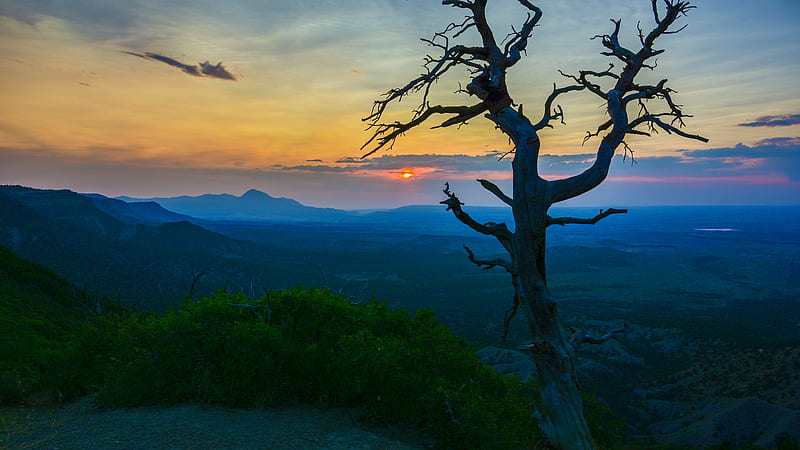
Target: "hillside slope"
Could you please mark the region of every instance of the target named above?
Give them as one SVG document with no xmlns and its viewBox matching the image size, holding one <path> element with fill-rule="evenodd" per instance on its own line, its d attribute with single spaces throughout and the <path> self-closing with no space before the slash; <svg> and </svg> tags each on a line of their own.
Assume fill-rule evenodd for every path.
<svg viewBox="0 0 800 450">
<path fill-rule="evenodd" d="M 209 294 L 221 286 L 236 289 L 286 288 L 309 281 L 309 272 L 316 280 L 317 274 L 309 271 L 302 260 L 298 261 L 285 256 L 268 245 L 232 239 L 185 221 L 152 226 L 123 223 L 94 206 L 93 199 L 68 191 L 49 191 L 15 187 L 1 187 L 0 192 L 0 245 L 5 245 L 22 256 L 54 270 L 81 287 L 116 300 L 125 305 L 154 310 L 163 310 L 179 301 L 194 285 L 196 294 Z"/>
</svg>

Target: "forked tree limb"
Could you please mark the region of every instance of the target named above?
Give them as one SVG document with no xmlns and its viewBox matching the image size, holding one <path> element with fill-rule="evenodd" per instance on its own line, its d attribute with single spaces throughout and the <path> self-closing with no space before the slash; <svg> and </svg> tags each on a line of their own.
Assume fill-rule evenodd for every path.
<svg viewBox="0 0 800 450">
<path fill-rule="evenodd" d="M 564 121 L 564 113 L 562 108 L 558 106 L 553 110 L 552 105 L 558 95 L 574 91 L 579 91 L 585 89 L 585 86 L 581 85 L 574 85 L 557 88 L 554 83 L 553 90 L 546 100 L 544 107 L 544 113 L 542 118 L 534 127 L 537 131 L 547 127 L 553 128 L 549 123 L 552 120 L 560 120 L 563 125 Z"/>
<path fill-rule="evenodd" d="M 521 58 L 521 54 L 526 51 L 529 37 L 531 36 L 534 28 L 538 23 L 542 16 L 542 10 L 526 0 L 518 0 L 520 4 L 533 12 L 533 15 L 528 15 L 526 21 L 518 32 L 512 33 L 505 47 L 504 52 L 506 56 L 506 60 L 505 67 L 510 67 L 517 63 Z"/>
<path fill-rule="evenodd" d="M 640 125 L 647 125 L 650 132 L 661 130 L 687 138 L 707 142 L 702 136 L 685 132 L 678 127 L 683 125 L 683 118 L 688 117 L 672 99 L 672 90 L 666 87 L 666 79 L 653 86 L 639 85 L 633 81 L 643 68 L 652 68 L 648 60 L 664 51 L 651 48 L 658 37 L 680 31 L 671 29 L 675 21 L 694 7 L 685 1 L 665 0 L 666 12 L 660 16 L 656 2 L 652 4 L 656 25 L 641 41 L 642 47 L 635 53 L 619 44 L 620 20 L 612 20 L 614 28 L 611 34 L 596 36 L 609 51 L 601 54 L 615 57 L 625 63 L 618 75 L 611 72 L 613 65 L 606 72 L 581 71 L 579 76 L 563 74 L 605 100 L 610 119 L 599 126 L 595 133 L 588 132 L 584 142 L 602 131 L 608 131 L 599 144 L 596 157 L 592 165 L 581 173 L 552 183 L 551 204 L 566 200 L 584 194 L 605 180 L 616 149 L 625 141 L 625 134 L 649 135 L 649 133 L 635 128 Z M 666 103 L 667 112 L 650 113 L 641 101 L 659 99 Z M 588 76 L 613 78 L 617 81 L 612 89 L 604 91 L 600 85 L 589 80 Z M 629 121 L 627 106 L 634 101 L 639 101 L 641 106 L 639 116 Z"/>
<path fill-rule="evenodd" d="M 482 268 L 482 270 L 487 271 L 495 267 L 501 267 L 511 274 L 515 274 L 516 272 L 511 261 L 506 260 L 502 258 L 497 258 L 490 260 L 479 259 L 475 257 L 475 256 L 471 249 L 465 245 L 462 245 L 466 251 L 468 255 L 469 260 L 474 264 Z"/>
<path fill-rule="evenodd" d="M 485 111 L 487 107 L 482 103 L 471 106 L 444 106 L 440 105 L 432 106 L 427 106 L 411 120 L 407 122 L 381 123 L 372 124 L 368 127 L 377 129 L 370 139 L 362 145 L 361 150 L 363 150 L 375 141 L 376 144 L 374 148 L 362 156 L 362 159 L 373 154 L 384 147 L 391 149 L 396 139 L 407 131 L 421 124 L 435 114 L 455 114 L 455 117 L 449 119 L 434 128 L 445 127 L 460 123 L 463 123 Z"/>
<path fill-rule="evenodd" d="M 443 191 L 449 198 L 439 203 L 447 206 L 446 211 L 452 211 L 457 219 L 474 230 L 482 234 L 494 236 L 513 258 L 513 234 L 507 227 L 505 223 L 499 223 L 489 222 L 482 224 L 475 220 L 460 207 L 464 204 L 449 189 L 449 183 L 445 183 L 445 188 Z"/>
<path fill-rule="evenodd" d="M 574 332 L 570 339 L 570 343 L 572 344 L 573 348 L 577 350 L 581 345 L 585 343 L 598 345 L 606 342 L 612 339 L 617 339 L 618 336 L 626 332 L 627 325 L 624 325 L 623 328 L 613 330 L 599 337 L 596 337 L 590 334 L 585 330 L 580 330 L 570 329 Z"/>
<path fill-rule="evenodd" d="M 627 213 L 628 209 L 620 209 L 611 208 L 604 210 L 601 209 L 599 214 L 591 218 L 560 217 L 556 218 L 548 216 L 548 226 L 553 225 L 559 225 L 563 226 L 569 224 L 585 224 L 594 225 L 600 220 L 613 214 L 618 214 Z"/>
<path fill-rule="evenodd" d="M 493 183 L 487 180 L 483 179 L 477 179 L 481 186 L 493 194 L 502 201 L 509 206 L 513 206 L 513 202 L 512 198 L 503 193 L 501 189 Z"/>
<path fill-rule="evenodd" d="M 657 132 L 657 127 L 665 131 L 669 134 L 676 134 L 685 138 L 696 140 L 703 142 L 708 142 L 709 139 L 699 135 L 688 133 L 673 125 L 665 122 L 660 117 L 672 117 L 674 121 L 680 118 L 668 113 L 662 114 L 649 114 L 640 117 L 630 123 L 628 133 L 635 133 L 634 127 L 644 124 L 648 124 L 650 131 Z M 681 116 L 685 118 L 689 116 Z M 639 132 L 641 135 L 643 132 Z"/>
</svg>

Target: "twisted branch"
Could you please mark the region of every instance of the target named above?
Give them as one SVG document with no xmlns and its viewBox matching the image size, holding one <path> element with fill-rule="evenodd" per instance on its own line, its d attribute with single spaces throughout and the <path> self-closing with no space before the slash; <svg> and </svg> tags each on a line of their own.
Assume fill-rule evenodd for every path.
<svg viewBox="0 0 800 450">
<path fill-rule="evenodd" d="M 614 214 L 628 213 L 628 209 L 620 209 L 610 208 L 605 211 L 601 209 L 599 214 L 591 218 L 586 219 L 582 218 L 566 217 L 553 218 L 548 215 L 547 220 L 547 226 L 555 225 L 559 225 L 563 226 L 569 224 L 588 224 L 593 225 L 604 218 Z"/>
<path fill-rule="evenodd" d="M 675 21 L 695 7 L 685 1 L 665 0 L 666 10 L 663 16 L 659 13 L 656 2 L 652 2 L 653 16 L 657 25 L 646 35 L 640 30 L 641 48 L 635 53 L 619 43 L 620 20 L 612 20 L 615 29 L 609 34 L 596 36 L 609 51 L 601 53 L 624 61 L 624 67 L 617 73 L 613 72 L 613 64 L 604 72 L 580 71 L 578 76 L 561 73 L 605 100 L 609 119 L 600 125 L 595 132 L 587 132 L 583 143 L 607 130 L 598 148 L 596 158 L 592 166 L 575 176 L 553 182 L 552 197 L 553 203 L 578 196 L 594 188 L 606 178 L 614 153 L 619 146 L 624 145 L 626 134 L 645 135 L 661 130 L 687 138 L 707 142 L 702 136 L 685 132 L 680 129 L 684 125 L 683 118 L 689 117 L 672 98 L 674 91 L 666 86 L 667 80 L 662 80 L 654 86 L 637 84 L 634 80 L 643 68 L 651 69 L 656 66 L 647 62 L 659 54 L 664 50 L 653 50 L 653 44 L 659 36 L 680 32 L 684 27 L 672 30 Z M 651 113 L 643 101 L 660 100 L 666 104 L 666 112 Z M 614 87 L 606 92 L 595 80 L 599 78 L 610 78 L 616 80 Z M 640 108 L 637 117 L 631 121 L 626 107 L 633 102 L 638 102 Z M 648 125 L 648 131 L 637 130 L 637 126 Z"/>
<path fill-rule="evenodd" d="M 553 127 L 548 123 L 552 120 L 560 120 L 563 125 L 564 123 L 564 112 L 559 104 L 553 112 L 552 105 L 557 96 L 568 92 L 584 90 L 587 86 L 583 85 L 577 86 L 573 85 L 560 88 L 556 88 L 555 83 L 553 86 L 553 90 L 546 100 L 544 107 L 544 113 L 542 119 L 537 124 L 533 125 L 536 130 L 540 130 L 546 127 Z"/>
<path fill-rule="evenodd" d="M 500 267 L 504 268 L 507 272 L 513 275 L 517 273 L 511 262 L 505 259 L 499 258 L 488 260 L 477 259 L 471 249 L 465 245 L 462 244 L 468 255 L 469 260 L 474 264 L 482 268 L 482 270 L 487 271 L 495 267 Z"/>
<path fill-rule="evenodd" d="M 482 224 L 476 221 L 460 207 L 464 204 L 449 189 L 449 183 L 445 183 L 445 188 L 443 191 L 448 198 L 440 203 L 447 206 L 446 211 L 452 211 L 457 219 L 477 232 L 487 235 L 491 235 L 498 239 L 510 254 L 512 253 L 511 240 L 513 235 L 508 229 L 505 223 L 499 223 L 489 222 Z"/>
<path fill-rule="evenodd" d="M 477 179 L 481 186 L 493 194 L 506 204 L 513 207 L 513 202 L 512 198 L 503 193 L 501 189 L 493 183 L 487 180 L 483 179 Z"/>
<path fill-rule="evenodd" d="M 627 323 L 622 328 L 613 330 L 600 337 L 596 337 L 590 334 L 585 330 L 580 330 L 570 329 L 573 333 L 569 341 L 576 351 L 583 343 L 585 343 L 597 345 L 602 344 L 612 339 L 616 340 L 619 335 L 625 333 L 627 328 Z"/>
</svg>

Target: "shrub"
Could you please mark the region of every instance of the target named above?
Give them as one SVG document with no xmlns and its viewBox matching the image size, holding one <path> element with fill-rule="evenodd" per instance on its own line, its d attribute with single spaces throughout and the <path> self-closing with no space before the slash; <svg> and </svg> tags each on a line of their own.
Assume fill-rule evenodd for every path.
<svg viewBox="0 0 800 450">
<path fill-rule="evenodd" d="M 401 309 L 391 309 L 382 301 L 357 306 L 329 291 L 296 289 L 271 293 L 249 301 L 244 295 L 221 292 L 196 302 L 187 299 L 181 306 L 165 315 L 140 314 L 124 322 L 115 340 L 114 361 L 107 366 L 108 379 L 97 396 L 98 403 L 108 406 L 168 404 L 190 400 L 240 407 L 260 407 L 295 401 L 312 402 L 323 405 L 362 407 L 367 420 L 405 424 L 425 430 L 446 447 L 495 448 L 524 448 L 538 441 L 530 403 L 533 386 L 502 376 L 478 360 L 472 348 L 436 321 L 431 311 L 422 310 L 413 315 Z"/>
</svg>

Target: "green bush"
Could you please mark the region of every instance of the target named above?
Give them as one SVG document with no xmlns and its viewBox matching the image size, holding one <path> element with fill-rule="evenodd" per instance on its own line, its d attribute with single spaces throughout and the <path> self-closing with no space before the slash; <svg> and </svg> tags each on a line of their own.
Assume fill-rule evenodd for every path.
<svg viewBox="0 0 800 450">
<path fill-rule="evenodd" d="M 180 308 L 163 315 L 141 314 L 123 322 L 116 337 L 113 361 L 105 368 L 108 376 L 96 399 L 103 406 L 123 406 L 166 404 L 194 400 L 236 407 L 260 407 L 296 401 L 363 408 L 366 420 L 400 423 L 423 429 L 446 447 L 495 448 L 526 448 L 539 441 L 532 413 L 533 386 L 499 375 L 477 359 L 472 348 L 436 322 L 431 311 L 423 310 L 413 315 L 378 302 L 358 306 L 328 291 L 297 289 L 272 293 L 250 301 L 244 295 L 221 292 L 197 302 L 187 299 Z"/>
<path fill-rule="evenodd" d="M 89 298 L 86 294 L 78 290 L 57 274 L 42 266 L 23 259 L 5 247 L 0 246 L 0 344 L 0 404 L 15 405 L 25 403 L 50 403 L 70 400 L 96 389 L 101 377 L 96 358 L 108 351 L 97 347 L 106 339 L 98 335 L 100 315 L 95 314 L 97 309 L 120 312 L 121 308 L 103 300 Z M 87 308 L 89 304 L 96 306 L 91 314 Z"/>
</svg>

